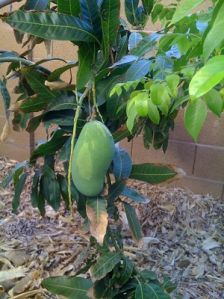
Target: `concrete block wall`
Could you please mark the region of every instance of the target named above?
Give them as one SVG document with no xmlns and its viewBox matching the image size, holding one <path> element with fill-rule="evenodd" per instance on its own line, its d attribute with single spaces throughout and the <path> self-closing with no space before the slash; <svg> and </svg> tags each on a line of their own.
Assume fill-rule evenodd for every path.
<svg viewBox="0 0 224 299">
<path fill-rule="evenodd" d="M 224 117 L 219 119 L 215 117 L 210 113 L 199 139 L 198 144 L 194 143 L 190 136 L 186 132 L 183 126 L 183 113 L 180 112 L 176 122 L 175 129 L 170 135 L 170 143 L 165 155 L 162 151 L 148 150 L 144 149 L 141 136 L 134 141 L 129 143 L 125 142 L 122 143 L 130 152 L 135 163 L 145 163 L 145 162 L 174 164 L 183 169 L 186 173 L 186 177 L 179 181 L 172 183 L 172 185 L 185 187 L 191 189 L 193 192 L 205 194 L 210 193 L 217 197 L 224 199 L 224 136 L 223 132 L 224 128 Z M 6 143 L 0 143 L 0 156 L 4 155 L 21 161 L 29 157 L 29 134 L 25 132 L 14 132 L 12 131 L 8 140 Z M 38 60 L 45 57 L 49 54 L 55 57 L 60 57 L 69 60 L 77 60 L 77 48 L 67 42 L 53 41 L 50 46 L 50 53 L 47 53 L 45 46 L 42 44 L 37 46 L 33 53 L 33 61 Z M 6 23 L 0 23 L 0 49 L 7 50 L 13 50 L 19 53 L 24 51 L 21 46 L 16 44 L 12 29 Z M 16 80 L 11 80 L 8 86 L 13 102 L 17 99 L 13 91 L 16 84 Z M 56 61 L 48 62 L 45 66 L 52 70 L 63 65 L 63 63 Z M 5 120 L 2 103 L 0 99 L 0 132 L 4 124 Z M 0 78 L 6 71 L 7 65 L 0 64 Z M 36 139 L 40 139 L 44 137 L 44 132 L 41 128 L 36 135 Z M 69 73 L 66 73 L 62 79 L 69 80 Z M 150 31 L 155 29 L 149 24 L 147 28 Z M 76 72 L 73 68 L 73 80 L 75 80 Z"/>
</svg>

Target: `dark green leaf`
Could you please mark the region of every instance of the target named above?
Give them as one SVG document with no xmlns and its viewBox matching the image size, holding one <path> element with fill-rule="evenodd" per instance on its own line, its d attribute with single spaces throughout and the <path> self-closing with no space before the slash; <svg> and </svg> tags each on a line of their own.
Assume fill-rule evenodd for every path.
<svg viewBox="0 0 224 299">
<path fill-rule="evenodd" d="M 30 133 L 35 131 L 37 129 L 41 122 L 43 117 L 43 115 L 39 115 L 30 119 L 28 125 L 26 129 L 26 131 Z"/>
<path fill-rule="evenodd" d="M 155 0 L 142 0 L 143 6 L 147 14 L 150 15 L 151 12 L 154 4 Z"/>
<path fill-rule="evenodd" d="M 47 8 L 49 1 L 50 0 L 27 0 L 25 5 L 24 8 L 26 10 L 37 10 L 35 11 L 41 10 L 45 10 Z"/>
<path fill-rule="evenodd" d="M 68 183 L 66 178 L 62 175 L 58 174 L 57 177 L 58 183 L 59 181 L 60 190 L 61 194 L 66 205 L 67 210 L 69 210 L 69 202 L 68 187 Z"/>
<path fill-rule="evenodd" d="M 184 118 L 184 123 L 186 128 L 188 132 L 193 138 L 196 141 L 200 133 L 204 123 L 207 117 L 207 107 L 204 101 L 200 99 L 198 99 L 193 102 L 190 102 L 186 108 Z"/>
<path fill-rule="evenodd" d="M 103 38 L 103 42 L 104 56 L 107 60 L 110 52 L 110 49 L 116 37 L 118 29 L 119 29 L 119 21 L 120 5 L 120 1 L 118 0 L 103 0 L 101 7 L 101 23 Z"/>
<path fill-rule="evenodd" d="M 173 292 L 176 288 L 176 285 L 172 282 L 168 276 L 165 276 L 163 280 L 163 282 L 162 286 L 164 290 L 168 293 L 169 293 Z"/>
<path fill-rule="evenodd" d="M 20 204 L 20 197 L 24 187 L 26 181 L 27 175 L 26 173 L 23 173 L 20 177 L 18 181 L 15 186 L 15 191 L 13 199 L 12 204 L 13 213 L 16 213 L 18 208 Z"/>
<path fill-rule="evenodd" d="M 119 181 L 115 183 L 110 186 L 107 199 L 108 201 L 112 201 L 113 202 L 118 196 L 119 198 L 119 194 L 120 196 L 125 186 L 124 182 L 123 181 Z"/>
<path fill-rule="evenodd" d="M 142 239 L 142 235 L 141 226 L 138 219 L 135 208 L 128 204 L 129 203 L 124 202 L 124 205 L 127 218 L 130 229 L 132 233 L 133 238 L 137 241 L 140 241 Z"/>
<path fill-rule="evenodd" d="M 147 182 L 151 184 L 158 184 L 168 180 L 175 177 L 177 173 L 173 167 L 164 165 L 159 165 L 147 163 L 145 164 L 133 165 L 132 172 L 130 176 L 130 178 L 138 180 Z"/>
<path fill-rule="evenodd" d="M 47 142 L 41 145 L 36 149 L 33 152 L 31 156 L 30 161 L 32 163 L 34 163 L 38 157 L 55 154 L 55 152 L 59 150 L 62 147 L 69 137 L 67 136 L 63 136 L 64 134 L 64 132 L 60 130 L 57 130 L 54 134 L 52 138 Z"/>
<path fill-rule="evenodd" d="M 134 201 L 134 202 L 139 203 L 144 203 L 148 202 L 148 198 L 147 198 L 144 196 L 140 194 L 134 189 L 127 187 L 125 187 L 122 192 L 122 195 L 127 197 Z"/>
<path fill-rule="evenodd" d="M 24 101 L 23 102 L 20 107 L 20 110 L 24 112 L 24 113 L 37 112 L 38 112 L 45 109 L 52 99 L 53 98 L 43 97 L 42 95 L 38 95 L 29 98 Z"/>
<path fill-rule="evenodd" d="M 101 34 L 101 21 L 98 7 L 97 2 L 96 0 L 80 0 L 81 8 L 81 19 L 88 23 L 91 27 L 93 31 L 94 32 L 98 35 L 100 36 Z"/>
<path fill-rule="evenodd" d="M 57 0 L 58 8 L 58 12 L 74 16 L 78 16 L 80 12 L 80 5 L 79 0 Z"/>
<path fill-rule="evenodd" d="M 8 111 L 10 104 L 11 101 L 10 96 L 5 83 L 4 81 L 0 80 L 0 92 L 2 96 L 4 109 L 7 120 L 9 117 L 9 111 Z"/>
<path fill-rule="evenodd" d="M 103 278 L 110 272 L 111 272 L 120 261 L 120 254 L 115 252 L 111 252 L 104 254 L 98 258 L 96 263 L 91 269 L 91 273 L 93 277 L 97 280 L 99 280 Z"/>
<path fill-rule="evenodd" d="M 31 202 L 33 207 L 36 208 L 38 206 L 39 196 L 39 187 L 40 177 L 40 173 L 37 171 L 36 171 L 34 176 L 33 177 L 31 191 Z"/>
<path fill-rule="evenodd" d="M 79 277 L 68 277 L 64 276 L 64 277 L 47 278 L 42 281 L 42 286 L 48 290 L 52 293 L 57 295 L 61 295 L 67 298 L 72 299 L 88 299 L 87 293 L 90 288 L 91 288 L 92 284 L 90 280 Z"/>
<path fill-rule="evenodd" d="M 132 168 L 132 160 L 128 152 L 121 148 L 117 147 L 116 146 L 115 156 L 114 154 L 113 162 L 113 166 L 112 170 L 114 174 L 117 179 L 127 179 L 129 176 L 131 172 Z"/>
<path fill-rule="evenodd" d="M 119 269 L 119 285 L 121 286 L 128 282 L 131 277 L 132 274 L 134 269 L 134 265 L 133 263 L 129 258 L 125 257 L 122 265 Z"/>
<path fill-rule="evenodd" d="M 136 289 L 135 294 L 135 299 L 171 299 L 171 297 L 163 291 L 163 290 L 159 285 L 150 283 L 151 284 L 147 284 L 139 282 L 139 284 Z"/>
<path fill-rule="evenodd" d="M 122 129 L 117 130 L 115 133 L 113 133 L 114 142 L 116 143 L 130 136 L 130 133 L 128 129 L 126 128 Z"/>
<path fill-rule="evenodd" d="M 59 209 L 60 205 L 60 187 L 54 172 L 51 168 L 46 165 L 45 165 L 43 169 L 42 180 L 41 179 L 42 187 L 42 192 L 45 199 L 52 208 L 56 211 Z"/>
<path fill-rule="evenodd" d="M 83 41 L 86 42 L 95 42 L 99 43 L 97 39 L 91 31 L 91 29 L 87 23 L 79 19 L 79 18 L 67 15 L 55 13 L 43 13 L 25 12 L 21 10 L 18 10 L 6 18 L 6 22 L 16 29 L 21 31 L 50 40 L 69 40 L 77 42 Z"/>
<path fill-rule="evenodd" d="M 77 89 L 79 90 L 85 87 L 85 86 L 93 77 L 93 70 L 92 65 L 93 67 L 93 62 L 95 55 L 95 50 L 94 52 L 95 46 L 96 45 L 84 44 L 83 42 L 83 44 L 79 46 L 78 54 L 79 62 L 79 66 L 77 76 Z"/>
<path fill-rule="evenodd" d="M 76 62 L 72 63 L 70 63 L 62 67 L 58 68 L 51 73 L 48 77 L 48 81 L 51 82 L 59 80 L 61 75 L 66 71 L 71 69 L 72 68 L 76 67 L 79 64 Z"/>
<path fill-rule="evenodd" d="M 143 279 L 147 281 L 158 281 L 158 278 L 155 272 L 145 269 L 146 270 L 141 271 L 141 272 L 140 274 Z"/>
</svg>

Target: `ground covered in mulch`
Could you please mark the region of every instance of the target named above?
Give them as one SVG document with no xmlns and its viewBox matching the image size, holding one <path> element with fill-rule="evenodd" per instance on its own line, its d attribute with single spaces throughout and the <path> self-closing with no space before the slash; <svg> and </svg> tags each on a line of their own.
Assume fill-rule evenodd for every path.
<svg viewBox="0 0 224 299">
<path fill-rule="evenodd" d="M 184 299 L 224 299 L 224 204 L 221 200 L 208 196 L 196 195 L 187 190 L 177 188 L 153 187 L 147 184 L 136 182 L 130 184 L 150 199 L 147 204 L 136 206 L 143 229 L 144 235 L 143 242 L 138 245 L 133 242 L 123 211 L 120 212 L 124 227 L 125 247 L 126 254 L 137 262 L 140 268 L 147 268 L 161 275 L 161 273 L 168 275 L 177 284 L 177 294 Z M 0 299 L 11 298 L 17 299 L 28 298 L 55 298 L 42 289 L 40 285 L 42 278 L 61 275 L 74 275 L 85 263 L 91 254 L 91 249 L 88 248 L 88 234 L 82 227 L 82 220 L 77 216 L 71 221 L 62 210 L 56 214 L 51 208 L 47 208 L 47 216 L 43 219 L 39 216 L 38 211 L 32 208 L 29 200 L 30 186 L 29 181 L 22 195 L 21 207 L 17 216 L 11 213 L 11 202 L 13 194 L 12 186 L 6 189 L 0 189 Z M 15 161 L 11 161 L 0 157 L 0 182 L 6 173 L 15 165 Z"/>
</svg>

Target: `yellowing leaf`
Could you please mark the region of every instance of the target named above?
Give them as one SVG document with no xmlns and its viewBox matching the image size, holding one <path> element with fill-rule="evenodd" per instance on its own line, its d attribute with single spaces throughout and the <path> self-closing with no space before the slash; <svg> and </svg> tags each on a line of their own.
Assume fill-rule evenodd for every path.
<svg viewBox="0 0 224 299">
<path fill-rule="evenodd" d="M 98 243 L 102 244 L 105 236 L 108 224 L 107 202 L 107 201 L 101 197 L 97 197 L 96 199 L 89 199 L 86 204 L 86 208 L 87 216 L 90 222 L 90 231 L 92 236 L 95 237 Z"/>
</svg>

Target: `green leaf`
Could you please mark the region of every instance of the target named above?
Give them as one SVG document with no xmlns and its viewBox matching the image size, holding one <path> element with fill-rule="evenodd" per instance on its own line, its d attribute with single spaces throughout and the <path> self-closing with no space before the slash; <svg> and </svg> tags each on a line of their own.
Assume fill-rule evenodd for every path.
<svg viewBox="0 0 224 299">
<path fill-rule="evenodd" d="M 20 110 L 24 112 L 24 113 L 37 112 L 38 112 L 45 109 L 50 102 L 51 98 L 50 100 L 49 98 L 37 95 L 34 96 L 29 98 L 24 101 L 23 102 L 20 106 Z"/>
<path fill-rule="evenodd" d="M 191 11 L 203 2 L 205 1 L 203 0 L 182 0 L 178 5 L 176 10 L 171 21 L 171 24 L 175 24 L 176 23 L 182 19 L 190 13 L 191 13 Z"/>
<path fill-rule="evenodd" d="M 59 13 L 62 13 L 74 16 L 78 16 L 80 12 L 80 5 L 79 0 L 57 0 L 58 10 Z"/>
<path fill-rule="evenodd" d="M 91 266 L 91 273 L 95 280 L 100 280 L 106 276 L 109 272 L 111 272 L 120 261 L 120 254 L 116 252 L 111 252 L 104 254 L 99 258 L 98 259 L 96 263 L 92 268 Z"/>
<path fill-rule="evenodd" d="M 156 41 L 151 38 L 153 37 L 149 36 L 146 36 L 139 42 L 137 44 L 130 52 L 130 54 L 135 55 L 139 57 L 143 57 L 145 54 L 149 53 L 150 50 L 152 50 L 156 43 Z"/>
<path fill-rule="evenodd" d="M 99 244 L 103 244 L 104 238 L 106 234 L 108 223 L 107 205 L 107 201 L 103 198 L 102 197 L 98 197 L 95 199 L 92 198 L 86 201 L 86 208 L 87 216 L 89 220 L 90 224 L 90 231 L 92 236 L 96 239 Z"/>
<path fill-rule="evenodd" d="M 92 283 L 89 279 L 85 279 L 80 277 L 73 277 L 61 276 L 63 277 L 58 277 L 52 278 L 54 277 L 47 278 L 42 281 L 42 287 L 45 288 L 54 294 L 63 296 L 70 299 L 87 299 L 89 298 L 87 294 L 88 290 L 92 287 Z"/>
<path fill-rule="evenodd" d="M 95 55 L 95 45 L 92 45 L 87 43 L 83 43 L 83 44 L 79 46 L 78 55 L 79 62 L 79 66 L 77 74 L 77 89 L 79 90 L 85 87 L 86 84 L 92 79 L 93 79 L 93 70 L 92 65 L 93 67 L 93 62 Z"/>
<path fill-rule="evenodd" d="M 24 8 L 26 10 L 45 10 L 47 8 L 49 1 L 50 0 L 27 0 L 25 5 Z"/>
<path fill-rule="evenodd" d="M 196 142 L 207 116 L 207 107 L 204 101 L 200 99 L 199 99 L 192 102 L 190 102 L 187 106 L 186 111 L 185 109 L 184 122 L 185 126 L 188 132 Z"/>
<path fill-rule="evenodd" d="M 144 181 L 151 184 L 158 184 L 166 181 L 173 178 L 177 175 L 177 173 L 174 168 L 170 166 L 153 164 L 149 163 L 144 163 L 146 164 L 133 165 L 132 172 L 130 176 L 131 179 L 135 179 L 137 180 Z"/>
<path fill-rule="evenodd" d="M 167 84 L 170 90 L 171 94 L 173 97 L 177 97 L 178 91 L 178 86 L 180 82 L 180 78 L 179 76 L 175 74 L 171 74 L 166 77 Z"/>
<path fill-rule="evenodd" d="M 148 101 L 148 116 L 151 121 L 155 124 L 159 124 L 160 120 L 160 115 L 159 111 L 157 107 L 152 101 L 150 98 Z"/>
<path fill-rule="evenodd" d="M 57 130 L 54 134 L 52 138 L 47 142 L 43 144 L 41 144 L 38 148 L 34 150 L 30 158 L 30 162 L 33 163 L 37 160 L 36 159 L 42 156 L 50 155 L 55 154 L 55 152 L 59 150 L 62 147 L 69 137 L 67 136 L 63 136 L 64 134 L 65 133 L 61 130 Z"/>
<path fill-rule="evenodd" d="M 39 126 L 42 121 L 43 115 L 39 115 L 30 119 L 26 129 L 26 131 L 30 133 L 35 131 Z"/>
<path fill-rule="evenodd" d="M 132 233 L 133 238 L 137 241 L 140 241 L 142 239 L 142 235 L 141 226 L 137 216 L 135 208 L 128 204 L 129 203 L 124 202 L 124 206 L 128 222 L 130 229 Z"/>
<path fill-rule="evenodd" d="M 101 6 L 101 23 L 103 38 L 103 44 L 104 56 L 107 60 L 110 52 L 110 49 L 116 37 L 118 29 L 119 29 L 119 21 L 120 5 L 120 1 L 118 0 L 103 0 L 103 2 Z"/>
<path fill-rule="evenodd" d="M 135 299 L 171 299 L 171 297 L 163 291 L 163 290 L 159 285 L 151 283 L 149 284 L 147 284 L 139 282 L 139 284 L 136 289 L 135 294 Z"/>
<path fill-rule="evenodd" d="M 142 3 L 145 11 L 149 16 L 153 8 L 155 1 L 156 0 L 142 0 Z"/>
<path fill-rule="evenodd" d="M 217 56 L 210 59 L 205 66 L 200 69 L 194 76 L 191 81 L 189 87 L 189 91 L 190 95 L 193 100 L 202 96 L 208 92 L 222 80 L 223 80 L 224 76 L 224 55 L 219 55 L 221 56 Z"/>
<path fill-rule="evenodd" d="M 115 143 L 116 143 L 130 136 L 130 133 L 128 129 L 126 128 L 121 128 L 119 129 L 115 132 L 113 134 L 113 138 Z"/>
<path fill-rule="evenodd" d="M 36 13 L 32 12 L 25 12 L 21 10 L 18 10 L 6 18 L 6 22 L 14 28 L 21 31 L 49 40 L 70 40 L 76 42 L 81 42 L 79 41 L 88 42 L 95 42 L 100 43 L 94 35 L 86 22 L 80 20 L 79 18 L 67 15 L 55 13 L 48 13 L 48 14 L 40 12 Z"/>
<path fill-rule="evenodd" d="M 131 132 L 132 132 L 135 122 L 137 115 L 138 115 L 135 105 L 131 105 L 133 106 L 129 109 L 128 108 L 127 115 L 128 119 L 127 120 L 127 127 L 130 133 Z"/>
<path fill-rule="evenodd" d="M 208 93 L 204 95 L 205 100 L 209 109 L 216 115 L 220 117 L 223 109 L 223 100 L 220 94 L 217 90 L 213 89 L 208 92 Z"/>
<path fill-rule="evenodd" d="M 10 106 L 11 99 L 5 83 L 4 81 L 0 80 L 0 92 L 2 96 L 4 109 L 5 113 L 7 119 L 9 119 L 9 112 L 8 110 Z"/>
<path fill-rule="evenodd" d="M 31 195 L 31 202 L 33 207 L 36 208 L 38 206 L 39 196 L 39 186 L 40 178 L 40 174 L 37 170 L 34 175 L 32 180 Z"/>
<path fill-rule="evenodd" d="M 12 207 L 13 213 L 16 213 L 18 208 L 20 204 L 20 197 L 24 187 L 26 181 L 27 175 L 26 173 L 23 173 L 20 177 L 17 183 L 16 182 L 14 197 L 13 196 Z"/>
<path fill-rule="evenodd" d="M 141 79 L 146 76 L 149 72 L 150 71 L 151 61 L 149 60 L 143 59 L 135 62 L 131 65 L 126 73 L 124 81 L 135 81 Z"/>
<path fill-rule="evenodd" d="M 69 63 L 66 65 L 59 68 L 58 68 L 51 73 L 48 77 L 48 81 L 51 82 L 59 80 L 61 75 L 65 72 L 65 71 L 70 70 L 78 65 L 78 63 L 76 62 L 72 63 Z"/>
<path fill-rule="evenodd" d="M 127 179 L 129 176 L 131 172 L 132 168 L 132 160 L 128 152 L 121 148 L 117 147 L 116 148 L 115 154 L 113 158 L 113 162 L 112 171 L 116 178 L 119 179 Z"/>
<path fill-rule="evenodd" d="M 134 269 L 134 265 L 132 261 L 127 257 L 124 257 L 123 263 L 121 267 L 123 268 L 119 269 L 119 285 L 121 286 L 127 283 L 131 277 Z"/>
<path fill-rule="evenodd" d="M 221 7 L 220 7 L 218 11 L 215 19 L 212 25 L 212 27 L 208 32 L 208 33 L 204 41 L 203 48 L 203 55 L 205 59 L 209 59 L 208 58 L 213 51 L 215 49 L 220 46 L 224 39 L 223 31 L 224 25 L 224 17 L 223 19 L 224 11 L 224 2 Z"/>
<path fill-rule="evenodd" d="M 127 187 L 124 187 L 124 188 L 121 194 L 124 196 L 128 197 L 129 198 L 133 201 L 137 203 L 145 203 L 149 200 L 147 198 L 136 191 L 135 189 Z"/>
<path fill-rule="evenodd" d="M 162 287 L 167 293 L 169 293 L 173 292 L 176 288 L 176 286 L 171 280 L 168 276 L 166 276 L 163 278 L 163 282 Z"/>
<path fill-rule="evenodd" d="M 97 3 L 97 0 L 80 0 L 81 8 L 81 19 L 87 22 L 91 27 L 94 33 L 95 32 L 100 38 L 101 34 L 101 21 Z"/>
<path fill-rule="evenodd" d="M 52 208 L 56 211 L 59 209 L 60 205 L 60 187 L 54 172 L 51 168 L 46 165 L 45 165 L 43 169 L 43 173 L 41 182 L 42 186 L 42 192 L 45 199 Z"/>
</svg>

